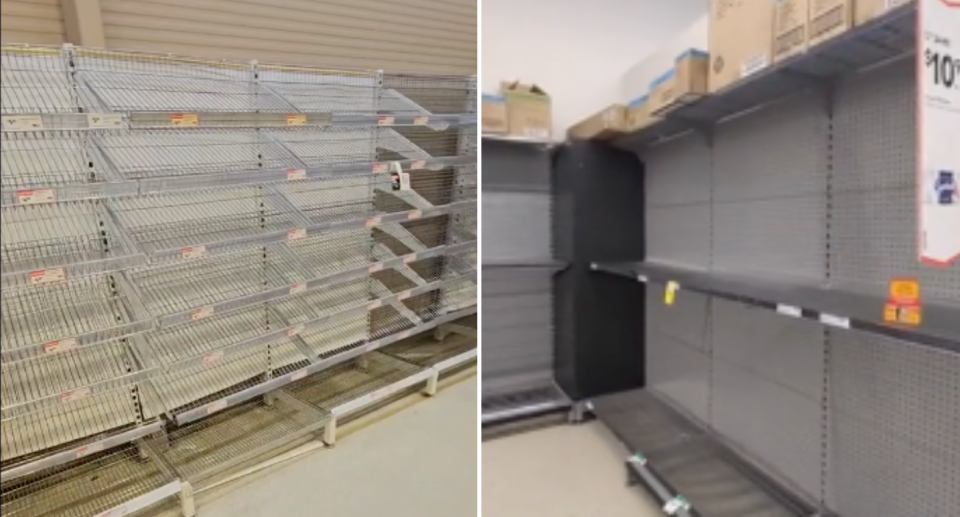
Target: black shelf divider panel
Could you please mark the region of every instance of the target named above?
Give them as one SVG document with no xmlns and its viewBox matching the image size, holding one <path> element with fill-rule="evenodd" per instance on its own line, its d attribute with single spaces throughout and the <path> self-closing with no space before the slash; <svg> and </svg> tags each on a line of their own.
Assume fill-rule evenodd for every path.
<svg viewBox="0 0 960 517">
<path fill-rule="evenodd" d="M 593 275 L 589 268 L 590 262 L 600 260 L 636 260 L 644 257 L 644 190 L 643 167 L 635 155 L 593 142 L 575 142 L 553 149 L 553 237 L 555 260 L 570 265 L 554 275 L 555 361 L 555 378 L 562 389 L 575 400 L 642 386 L 644 382 L 644 288 L 634 283 Z"/>
</svg>

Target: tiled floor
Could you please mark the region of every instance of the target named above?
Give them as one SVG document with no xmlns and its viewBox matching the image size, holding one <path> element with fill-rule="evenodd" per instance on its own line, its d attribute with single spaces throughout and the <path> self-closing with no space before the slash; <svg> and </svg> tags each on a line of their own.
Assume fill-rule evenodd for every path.
<svg viewBox="0 0 960 517">
<path fill-rule="evenodd" d="M 562 425 L 483 442 L 482 451 L 482 517 L 522 517 L 539 516 L 562 517 L 658 517 L 662 514 L 654 502 L 638 487 L 626 487 L 624 461 L 628 452 L 601 423 L 593 422 L 578 426 Z"/>
<path fill-rule="evenodd" d="M 320 450 L 201 505 L 197 517 L 476 517 L 477 481 L 478 400 L 477 379 L 473 377 L 440 391 L 436 397 L 416 404 L 339 440 L 335 448 Z"/>
</svg>

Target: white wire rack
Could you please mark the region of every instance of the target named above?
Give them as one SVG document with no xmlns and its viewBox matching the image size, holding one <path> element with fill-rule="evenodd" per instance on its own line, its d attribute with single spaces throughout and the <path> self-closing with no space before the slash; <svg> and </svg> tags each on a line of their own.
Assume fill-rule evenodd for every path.
<svg viewBox="0 0 960 517">
<path fill-rule="evenodd" d="M 178 442 L 213 441 L 229 452 L 230 418 L 287 418 L 285 407 L 297 407 L 299 417 L 264 434 L 249 433 L 243 447 L 256 451 L 290 431 L 309 432 L 325 425 L 330 413 L 274 398 L 278 388 L 476 311 L 476 156 L 462 141 L 476 117 L 468 101 L 458 110 L 420 95 L 410 82 L 387 88 L 384 73 L 195 59 L 186 57 L 66 47 L 55 49 L 4 45 L 2 49 L 2 229 L 2 458 L 3 514 L 31 515 L 36 498 L 52 494 L 67 508 L 71 497 L 96 499 L 96 506 L 73 505 L 64 515 L 89 516 L 88 509 L 112 511 L 117 492 L 56 492 L 53 481 L 71 484 L 85 473 L 130 469 L 126 459 L 147 449 L 138 440 L 161 444 L 170 428 L 170 449 L 158 445 L 156 453 L 194 475 L 220 460 L 172 452 Z M 470 81 L 436 78 L 443 98 L 476 97 Z M 143 487 L 167 494 L 168 478 L 153 475 Z"/>
</svg>

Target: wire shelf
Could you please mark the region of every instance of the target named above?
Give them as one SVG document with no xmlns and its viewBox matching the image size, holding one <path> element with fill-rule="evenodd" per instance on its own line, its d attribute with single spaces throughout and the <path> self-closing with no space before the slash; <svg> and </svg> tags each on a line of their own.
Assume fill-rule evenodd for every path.
<svg viewBox="0 0 960 517">
<path fill-rule="evenodd" d="M 288 230 L 302 226 L 305 221 L 278 195 L 257 187 L 234 187 L 223 189 L 210 189 L 119 198 L 109 202 L 121 225 L 138 248 L 157 258 L 189 258 L 219 250 L 226 250 L 285 239 Z"/>
<path fill-rule="evenodd" d="M 382 349 L 381 352 L 422 367 L 432 367 L 477 348 L 477 340 L 457 333 L 451 333 L 443 339 L 436 339 L 435 334 L 423 334 L 400 341 Z M 454 323 L 476 329 L 476 316 L 471 316 L 455 322 Z"/>
<path fill-rule="evenodd" d="M 29 272 L 60 267 L 66 267 L 65 275 L 71 277 L 127 268 L 143 264 L 144 258 L 129 239 L 118 229 L 103 203 L 95 200 L 33 205 L 5 206 L 0 209 L 0 246 L 4 284 L 30 282 Z"/>
<path fill-rule="evenodd" d="M 305 367 L 309 362 L 291 337 L 281 336 L 256 346 L 247 347 L 228 354 L 209 353 L 204 360 L 158 375 L 155 382 L 156 389 L 169 414 L 175 415 L 200 407 L 259 385 L 275 376 L 279 377 Z M 208 409 L 208 415 L 221 409 L 215 405 Z"/>
<path fill-rule="evenodd" d="M 30 515 L 31 494 L 50 494 L 49 514 L 80 515 L 115 510 L 113 487 L 74 489 L 70 497 L 41 482 L 54 478 L 70 485 L 75 474 L 120 450 L 110 450 L 173 426 L 171 459 L 192 477 L 202 477 L 289 437 L 324 427 L 330 416 L 276 389 L 402 339 L 410 332 L 433 328 L 452 314 L 442 293 L 471 272 L 469 215 L 475 203 L 476 169 L 462 142 L 471 121 L 468 103 L 457 109 L 443 107 L 453 88 L 476 89 L 434 77 L 383 88 L 381 72 L 327 69 L 80 48 L 51 49 L 2 46 L 4 128 L 2 134 L 2 295 L 2 395 L 4 514 Z M 34 487 L 30 493 L 7 492 L 14 482 Z M 116 511 L 142 513 L 144 508 L 123 507 Z M 140 494 L 131 487 L 126 501 Z"/>
<path fill-rule="evenodd" d="M 124 381 L 116 378 L 112 386 L 84 387 L 76 388 L 57 394 L 55 400 L 47 399 L 4 411 L 0 441 L 2 445 L 2 460 L 7 467 L 32 460 L 26 456 L 60 447 L 73 447 L 83 444 L 88 437 L 106 433 L 113 434 L 154 419 L 157 415 L 157 397 L 150 384 L 145 381 L 128 378 Z M 5 370 L 4 374 L 15 372 L 14 381 L 34 383 L 34 389 L 52 388 L 56 384 L 46 383 L 37 376 L 46 373 L 62 373 L 72 366 L 94 366 L 89 363 L 85 365 L 75 361 L 71 366 L 65 359 L 59 365 L 45 364 L 45 369 L 37 368 L 29 369 L 24 365 L 15 366 Z M 73 382 L 85 380 L 83 374 L 73 370 Z M 91 352 L 85 359 L 96 360 Z M 109 368 L 106 363 L 94 367 Z"/>
<path fill-rule="evenodd" d="M 0 294 L 2 302 L 2 349 L 5 357 L 12 353 L 66 339 L 75 339 L 80 344 L 104 340 L 146 330 L 149 325 L 136 319 L 129 310 L 129 298 L 123 286 L 111 275 L 93 275 L 42 285 L 24 285 L 4 288 Z"/>
<path fill-rule="evenodd" d="M 3 114 L 68 113 L 79 112 L 81 107 L 70 78 L 67 63 L 59 48 L 48 48 L 4 45 L 0 51 L 0 71 L 2 75 L 0 102 Z"/>
<path fill-rule="evenodd" d="M 234 301 L 248 305 L 256 302 L 251 296 L 261 294 L 268 289 L 292 284 L 299 281 L 306 275 L 302 272 L 290 269 L 290 264 L 266 263 L 263 249 L 251 248 L 227 254 L 199 258 L 160 266 L 133 270 L 127 273 L 131 281 L 139 291 L 144 308 L 153 317 L 177 316 L 190 312 L 176 321 L 164 321 L 160 323 L 176 323 L 187 320 L 196 320 L 211 316 L 217 311 L 216 305 Z"/>
<path fill-rule="evenodd" d="M 380 103 L 381 112 L 397 113 L 424 112 L 435 114 L 447 114 L 476 113 L 476 81 L 475 77 L 402 73 L 384 73 L 383 78 L 383 86 Z"/>
<path fill-rule="evenodd" d="M 351 308 L 364 307 L 370 299 L 368 280 L 364 277 L 330 286 L 326 288 L 292 296 L 274 303 L 274 308 L 284 323 L 291 326 L 304 324 L 326 317 L 330 317 Z M 341 316 L 325 325 L 299 333 L 298 338 L 303 341 L 312 352 L 314 357 L 323 356 L 345 350 L 367 341 L 368 337 L 366 309 L 349 315 Z"/>
<path fill-rule="evenodd" d="M 90 161 L 86 149 L 88 144 L 86 136 L 78 132 L 46 133 L 2 133 L 2 152 L 0 152 L 0 169 L 2 169 L 2 188 L 7 189 L 26 189 L 40 187 L 75 185 L 100 182 L 110 178 L 104 172 L 90 166 Z"/>
<path fill-rule="evenodd" d="M 173 489 L 180 487 L 173 474 L 163 467 L 143 444 L 130 444 L 87 458 L 40 472 L 33 476 L 2 484 L 2 514 L 6 517 L 88 517 L 125 506 L 129 501 L 159 493 L 157 502 L 148 507 L 154 509 L 165 500 L 173 497 Z M 125 512 L 116 515 L 137 515 Z"/>
<path fill-rule="evenodd" d="M 131 382 L 130 378 L 122 379 L 133 374 L 138 368 L 137 363 L 123 340 L 110 340 L 84 347 L 60 350 L 54 349 L 36 351 L 33 356 L 16 361 L 3 362 L 0 366 L 2 370 L 2 405 L 4 418 L 22 413 L 36 407 L 53 406 L 70 397 L 78 398 L 102 391 L 106 391 Z"/>
<path fill-rule="evenodd" d="M 322 167 L 336 164 L 369 163 L 374 161 L 377 128 L 354 128 L 326 127 L 324 128 L 299 128 L 264 130 L 263 134 L 270 139 L 280 143 L 308 167 Z"/>
<path fill-rule="evenodd" d="M 198 488 L 202 488 L 211 477 L 275 449 L 282 447 L 325 426 L 330 419 L 328 412 L 299 402 L 281 391 L 274 395 L 269 405 L 260 400 L 253 401 L 227 409 L 202 421 L 181 428 L 169 434 L 169 446 L 163 446 L 162 442 L 157 442 L 157 448 L 162 450 L 162 457 L 179 473 Z"/>
<path fill-rule="evenodd" d="M 118 177 L 129 180 L 137 180 L 192 176 L 206 174 L 232 174 L 255 173 L 263 169 L 293 169 L 302 167 L 301 163 L 286 150 L 262 132 L 251 129 L 146 129 L 137 131 L 105 133 L 96 138 L 96 143 L 105 158 L 117 172 Z"/>
<path fill-rule="evenodd" d="M 204 365 L 210 365 L 221 359 L 225 349 L 264 334 L 268 323 L 269 313 L 261 306 L 254 306 L 223 314 L 215 315 L 209 318 L 164 328 L 160 328 L 143 336 L 145 350 L 144 355 L 148 357 L 151 365 L 161 370 L 176 369 L 180 366 L 190 366 L 192 362 Z"/>
<path fill-rule="evenodd" d="M 309 67 L 268 64 L 257 65 L 259 83 L 286 100 L 296 111 L 320 113 L 374 114 L 379 90 L 376 72 L 357 70 L 335 70 Z"/>
<path fill-rule="evenodd" d="M 292 384 L 284 389 L 290 394 L 314 406 L 329 411 L 341 405 L 377 391 L 398 381 L 421 372 L 422 368 L 382 353 L 374 352 L 365 355 L 363 363 L 351 362 L 341 364 Z"/>
<path fill-rule="evenodd" d="M 252 66 L 248 63 L 206 60 L 176 56 L 77 48 L 74 50 L 76 73 L 79 82 L 89 88 L 100 107 L 115 112 L 151 111 L 186 112 L 224 112 L 287 111 L 291 108 L 287 103 L 254 83 Z"/>
<path fill-rule="evenodd" d="M 287 242 L 287 247 L 303 266 L 304 270 L 313 278 L 319 278 L 339 272 L 355 270 L 369 267 L 372 244 L 371 231 L 366 229 L 329 232 Z"/>
</svg>

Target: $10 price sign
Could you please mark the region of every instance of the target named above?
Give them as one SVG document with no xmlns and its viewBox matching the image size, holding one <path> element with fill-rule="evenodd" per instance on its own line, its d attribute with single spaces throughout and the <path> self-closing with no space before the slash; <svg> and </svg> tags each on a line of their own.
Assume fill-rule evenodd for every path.
<svg viewBox="0 0 960 517">
<path fill-rule="evenodd" d="M 960 125 L 960 0 L 919 0 L 918 51 L 918 169 L 920 228 L 920 259 L 928 264 L 944 266 L 960 257 L 960 232 L 956 231 L 956 221 L 960 220 L 960 153 L 956 152 L 958 129 Z"/>
</svg>

